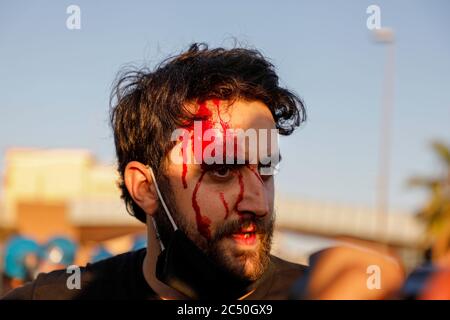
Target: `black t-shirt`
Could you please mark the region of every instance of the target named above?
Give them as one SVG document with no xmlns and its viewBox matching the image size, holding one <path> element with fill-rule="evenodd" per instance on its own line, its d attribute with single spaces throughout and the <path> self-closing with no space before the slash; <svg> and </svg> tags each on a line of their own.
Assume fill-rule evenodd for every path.
<svg viewBox="0 0 450 320">
<path fill-rule="evenodd" d="M 70 289 L 67 283 L 69 278 L 72 274 L 63 269 L 44 274 L 40 274 L 34 281 L 12 291 L 5 296 L 6 300 L 32 300 L 46 299 L 50 300 L 91 299 L 126 299 L 155 300 L 160 298 L 148 284 L 143 275 L 142 266 L 146 252 L 145 248 L 140 250 L 121 254 L 114 257 L 91 264 L 81 268 L 81 278 L 80 289 Z M 305 272 L 305 266 L 285 261 L 275 256 L 271 256 L 269 267 L 257 284 L 257 289 L 245 300 L 254 300 L 271 299 L 275 300 L 288 299 L 293 285 Z"/>
</svg>

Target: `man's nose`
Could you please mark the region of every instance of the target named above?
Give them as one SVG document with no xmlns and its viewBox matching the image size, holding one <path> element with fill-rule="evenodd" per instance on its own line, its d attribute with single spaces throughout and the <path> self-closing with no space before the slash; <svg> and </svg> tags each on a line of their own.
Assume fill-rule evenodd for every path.
<svg viewBox="0 0 450 320">
<path fill-rule="evenodd" d="M 242 195 L 240 200 L 237 204 L 236 208 L 239 213 L 251 213 L 258 217 L 263 217 L 269 213 L 269 208 L 268 197 L 264 183 L 259 174 L 258 169 L 255 169 L 246 167 L 240 171 L 238 178 L 239 178 L 239 184 L 240 190 Z"/>
</svg>

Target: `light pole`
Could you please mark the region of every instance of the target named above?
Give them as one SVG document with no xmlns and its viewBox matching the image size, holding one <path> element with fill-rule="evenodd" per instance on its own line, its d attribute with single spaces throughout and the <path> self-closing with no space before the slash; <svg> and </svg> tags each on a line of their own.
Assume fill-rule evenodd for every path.
<svg viewBox="0 0 450 320">
<path fill-rule="evenodd" d="M 378 216 L 376 229 L 380 236 L 382 241 L 385 241 L 386 230 L 388 226 L 389 198 L 390 164 L 391 133 L 394 102 L 394 87 L 395 65 L 395 50 L 394 33 L 392 29 L 386 28 L 374 29 L 375 42 L 386 45 L 386 58 L 382 94 L 382 109 L 380 125 L 379 165 L 378 172 L 376 198 L 377 218 Z"/>
</svg>

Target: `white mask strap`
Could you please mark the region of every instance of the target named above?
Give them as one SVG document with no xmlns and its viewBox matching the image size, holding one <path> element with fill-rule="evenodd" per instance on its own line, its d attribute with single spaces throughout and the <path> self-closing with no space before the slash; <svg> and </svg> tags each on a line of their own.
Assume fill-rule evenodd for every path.
<svg viewBox="0 0 450 320">
<path fill-rule="evenodd" d="M 151 167 L 149 166 L 147 166 L 149 170 L 153 180 L 154 185 L 161 203 L 163 207 L 165 212 L 171 223 L 174 230 L 174 231 L 178 230 L 178 228 L 171 215 L 159 189 L 158 184 L 155 178 L 155 176 Z"/>
</svg>

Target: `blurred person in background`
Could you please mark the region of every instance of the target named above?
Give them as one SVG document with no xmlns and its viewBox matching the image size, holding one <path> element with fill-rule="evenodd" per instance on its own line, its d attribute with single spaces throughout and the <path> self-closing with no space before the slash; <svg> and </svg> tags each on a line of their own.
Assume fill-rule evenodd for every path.
<svg viewBox="0 0 450 320">
<path fill-rule="evenodd" d="M 59 269 L 66 268 L 74 263 L 77 248 L 76 244 L 72 241 L 63 237 L 53 237 L 42 247 L 41 252 L 39 264 L 38 273 L 43 273 L 48 272 Z"/>
<path fill-rule="evenodd" d="M 428 192 L 428 198 L 424 205 L 418 213 L 418 217 L 424 221 L 426 226 L 426 240 L 429 248 L 426 252 L 426 260 L 424 264 L 416 268 L 407 279 L 403 289 L 404 296 L 411 299 L 450 299 L 450 146 L 443 141 L 435 140 L 431 144 L 434 155 L 440 163 L 440 169 L 439 173 L 431 176 L 416 176 L 411 178 L 408 183 L 412 187 L 420 187 Z"/>
<path fill-rule="evenodd" d="M 336 300 L 367 300 L 402 299 L 402 288 L 405 278 L 405 271 L 399 257 L 390 249 L 381 244 L 349 238 L 338 238 L 335 246 L 321 250 L 312 254 L 309 259 L 309 268 L 304 277 L 298 280 L 292 291 L 291 299 Z"/>
<path fill-rule="evenodd" d="M 14 236 L 7 241 L 4 250 L 4 261 L 0 261 L 3 265 L 4 274 L 3 277 L 4 292 L 6 292 L 6 288 L 13 289 L 21 286 L 25 283 L 34 280 L 39 268 L 39 261 L 41 253 L 41 248 L 34 240 L 20 236 Z"/>
</svg>

